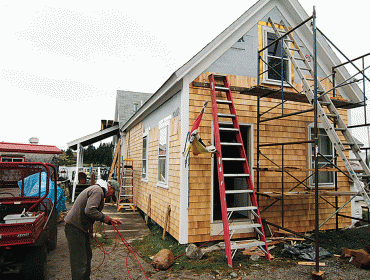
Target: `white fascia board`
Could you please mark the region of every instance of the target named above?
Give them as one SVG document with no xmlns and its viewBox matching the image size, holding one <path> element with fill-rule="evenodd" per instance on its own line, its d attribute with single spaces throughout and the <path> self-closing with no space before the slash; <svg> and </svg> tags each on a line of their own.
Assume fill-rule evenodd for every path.
<svg viewBox="0 0 370 280">
<path fill-rule="evenodd" d="M 124 124 L 120 125 L 120 131 L 123 132 L 137 124 L 139 122 L 169 99 L 179 91 L 182 89 L 181 79 L 176 77 L 175 72 L 152 96 L 148 99 L 130 119 Z"/>
<path fill-rule="evenodd" d="M 341 63 L 339 59 L 332 49 L 320 33 L 317 30 L 317 51 L 318 63 L 326 75 L 327 76 L 332 73 L 332 67 Z M 276 1 L 278 7 L 283 16 L 287 19 L 288 23 L 292 27 L 294 27 L 309 17 L 297 0 L 284 0 L 280 2 Z M 307 49 L 313 54 L 313 35 L 312 30 L 308 23 L 295 30 L 295 35 L 298 36 Z M 351 84 L 353 85 L 337 89 L 343 97 L 352 102 L 359 102 L 363 100 L 361 92 L 357 84 Z M 343 66 L 337 70 L 336 77 L 337 84 L 345 80 L 351 76 Z M 320 10 L 318 18 L 320 20 Z"/>
<path fill-rule="evenodd" d="M 179 233 L 179 244 L 188 244 L 188 233 L 189 231 L 188 226 L 189 216 L 188 218 L 189 192 L 189 181 L 188 179 L 189 165 L 185 166 L 185 162 L 186 158 L 183 154 L 181 148 L 180 155 L 181 159 L 180 163 L 180 194 Z M 186 142 L 187 136 L 189 129 L 189 84 L 190 82 L 187 75 L 183 79 L 183 84 L 181 94 L 181 106 L 180 115 L 181 141 L 181 147 L 184 147 Z"/>
<path fill-rule="evenodd" d="M 232 46 L 260 20 L 257 18 L 262 18 L 263 14 L 263 9 L 272 5 L 271 1 L 267 0 L 261 0 L 256 3 L 212 41 L 188 62 L 176 72 L 179 77 L 182 77 L 190 73 L 192 74 L 189 77 L 190 82 L 198 76 L 214 62 L 225 52 Z M 257 58 L 257 49 L 256 51 L 256 60 Z"/>
<path fill-rule="evenodd" d="M 69 142 L 67 143 L 67 147 L 69 148 L 75 145 L 81 144 L 81 143 L 92 139 L 97 137 L 102 136 L 111 132 L 113 132 L 118 129 L 118 125 L 116 125 L 105 129 L 88 135 L 77 139 Z"/>
</svg>

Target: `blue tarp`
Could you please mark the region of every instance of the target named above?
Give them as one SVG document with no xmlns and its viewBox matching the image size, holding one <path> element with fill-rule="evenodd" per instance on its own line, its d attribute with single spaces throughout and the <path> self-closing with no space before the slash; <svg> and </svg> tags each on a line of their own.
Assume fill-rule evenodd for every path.
<svg viewBox="0 0 370 280">
<path fill-rule="evenodd" d="M 25 178 L 24 181 L 24 195 L 34 197 L 39 196 L 40 177 L 40 173 L 36 173 Z M 66 210 L 65 201 L 66 203 L 66 198 L 64 195 L 64 190 L 57 186 L 57 201 L 56 208 L 58 217 L 61 211 Z M 46 172 L 42 172 L 41 177 L 41 192 L 40 197 L 44 196 L 46 189 L 46 179 L 47 175 Z M 49 192 L 47 196 L 54 204 L 55 185 L 54 182 L 50 180 L 49 183 Z M 18 181 L 18 185 L 21 190 L 22 187 L 22 181 Z"/>
</svg>

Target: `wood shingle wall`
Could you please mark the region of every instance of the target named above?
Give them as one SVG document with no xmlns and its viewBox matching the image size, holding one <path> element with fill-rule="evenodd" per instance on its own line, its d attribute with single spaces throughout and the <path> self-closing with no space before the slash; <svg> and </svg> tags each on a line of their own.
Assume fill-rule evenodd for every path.
<svg viewBox="0 0 370 280">
<path fill-rule="evenodd" d="M 178 239 L 179 235 L 179 212 L 180 190 L 180 154 L 181 156 L 179 118 L 176 117 L 170 120 L 169 139 L 169 158 L 168 189 L 163 187 L 157 186 L 158 178 L 158 157 L 159 131 L 158 127 L 154 128 L 149 131 L 148 142 L 148 180 L 143 182 L 141 173 L 142 167 L 142 151 L 144 127 L 141 122 L 128 132 L 126 136 L 126 152 L 124 157 L 134 159 L 134 196 L 137 207 L 146 213 L 148 208 L 148 201 L 149 193 L 151 196 L 151 211 L 150 218 L 162 227 L 164 227 L 167 208 L 171 204 L 171 210 L 169 224 L 167 231 L 174 237 Z"/>
<path fill-rule="evenodd" d="M 209 154 L 195 156 L 191 154 L 190 164 L 189 199 L 189 242 L 202 242 L 210 239 L 211 227 L 211 212 L 212 206 L 211 195 L 213 186 L 211 184 L 211 158 Z M 314 122 L 313 112 L 303 114 L 264 123 L 260 127 L 260 143 L 268 143 L 302 141 L 308 140 L 309 134 L 308 125 Z M 315 221 L 314 212 L 314 197 L 298 199 L 285 199 L 284 226 L 293 230 L 303 232 L 313 230 Z M 257 97 L 239 94 L 235 92 L 233 96 L 239 123 L 253 124 L 254 132 L 254 167 L 256 167 L 257 144 Z M 296 168 L 289 172 L 299 180 L 304 180 L 309 174 L 308 144 L 284 146 L 284 166 Z M 191 127 L 206 100 L 211 101 L 210 90 L 205 88 L 195 87 L 190 84 L 190 118 L 189 123 Z M 260 192 L 281 192 L 281 172 L 261 171 L 260 176 Z M 204 143 L 211 143 L 212 119 L 212 110 L 210 104 L 206 109 L 198 131 Z M 271 222 L 281 225 L 281 201 L 272 206 L 262 213 L 262 217 Z M 275 146 L 261 148 L 262 153 L 278 165 L 282 165 L 282 157 L 281 146 Z M 245 77 L 229 76 L 229 82 L 231 86 L 247 87 L 256 86 L 256 79 Z M 284 104 L 284 115 L 302 110 L 310 109 L 311 105 L 289 101 Z M 333 208 L 321 199 L 320 204 L 320 222 L 324 221 L 329 215 L 334 212 Z M 265 98 L 261 100 L 261 112 L 267 111 L 282 101 Z M 343 175 L 338 172 L 338 185 L 340 191 L 349 191 L 349 180 Z M 284 191 L 288 191 L 298 184 L 291 176 L 284 175 Z M 260 197 L 260 211 L 275 201 L 270 198 Z M 263 117 L 268 118 L 281 115 L 281 107 L 277 107 Z M 260 156 L 260 167 L 276 167 L 267 159 Z M 194 81 L 201 82 L 208 82 L 208 73 L 203 73 Z M 331 219 L 322 229 L 331 229 L 335 227 L 335 219 Z M 339 227 L 344 227 L 350 223 L 349 219 L 339 218 Z M 339 205 L 343 204 L 350 197 L 339 197 Z M 346 206 L 342 213 L 350 216 L 350 206 Z M 347 117 L 346 111 L 340 110 L 342 118 L 346 121 Z M 293 191 L 300 191 L 308 190 L 301 185 Z M 325 197 L 329 202 L 334 204 L 334 197 Z M 339 160 L 339 167 L 344 169 L 344 165 Z M 330 84 L 326 82 L 323 87 L 330 88 Z M 300 84 L 295 87 L 301 88 Z M 255 179 L 257 175 L 254 170 Z"/>
</svg>

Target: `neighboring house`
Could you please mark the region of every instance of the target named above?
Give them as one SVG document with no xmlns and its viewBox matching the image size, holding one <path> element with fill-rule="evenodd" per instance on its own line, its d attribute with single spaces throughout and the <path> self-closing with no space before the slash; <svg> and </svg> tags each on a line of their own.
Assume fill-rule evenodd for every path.
<svg viewBox="0 0 370 280">
<path fill-rule="evenodd" d="M 55 146 L 45 145 L 38 145 L 38 139 L 31 138 L 30 140 L 37 140 L 34 142 L 29 144 L 15 143 L 0 142 L 0 162 L 35 162 L 50 163 L 54 165 L 58 168 L 59 162 L 59 155 L 63 153 L 60 149 Z"/>
<path fill-rule="evenodd" d="M 135 92 L 129 91 L 117 90 L 116 101 L 115 116 L 114 120 L 122 124 L 126 123 L 131 116 L 136 113 L 136 112 L 152 95 L 151 93 L 147 93 Z"/>
<path fill-rule="evenodd" d="M 289 191 L 297 185 L 296 179 L 304 181 L 293 190 L 310 192 L 313 186 L 312 176 L 306 180 L 313 170 L 313 156 L 311 144 L 285 146 L 285 171 L 290 171 L 282 179 L 281 171 L 265 157 L 281 164 L 282 159 L 281 146 L 260 148 L 260 171 L 257 175 L 257 133 L 260 143 L 309 141 L 313 138 L 313 111 L 260 125 L 257 131 L 257 109 L 268 111 L 280 103 L 279 94 L 271 95 L 258 101 L 257 97 L 279 87 L 281 80 L 274 72 L 261 65 L 258 70 L 257 51 L 273 41 L 277 37 L 267 22 L 270 16 L 276 24 L 283 20 L 293 28 L 309 17 L 297 0 L 260 0 L 171 76 L 127 121 L 119 125 L 123 143 L 122 157 L 134 159 L 134 199 L 136 206 L 145 213 L 150 209 L 150 218 L 164 227 L 168 205 L 172 205 L 167 231 L 182 244 L 206 241 L 222 232 L 217 179 L 213 157 L 209 154 L 190 155 L 190 164 L 186 165 L 183 153 L 188 133 L 205 101 L 211 101 L 208 77 L 209 73 L 227 74 L 232 87 L 234 101 L 246 148 L 256 187 L 264 196 L 260 196 L 259 203 L 263 218 L 271 222 L 299 232 L 313 231 L 315 224 L 314 211 L 315 207 L 314 196 L 298 197 L 286 197 L 283 206 L 281 200 L 276 201 L 266 193 L 281 193 L 282 189 Z M 306 98 L 294 93 L 287 82 L 302 89 L 301 81 L 289 59 L 284 56 L 284 90 L 290 100 L 284 104 L 285 114 L 312 109 Z M 324 78 L 330 75 L 333 66 L 341 63 L 323 37 L 318 35 L 318 76 Z M 337 187 L 342 192 L 350 192 L 350 183 L 347 177 L 331 169 L 319 172 L 319 187 L 323 190 L 333 190 Z M 337 107 L 352 106 L 362 101 L 362 93 L 355 83 L 338 89 L 334 100 Z M 295 39 L 310 62 L 313 54 L 313 37 L 310 24 L 306 24 L 295 31 Z M 212 108 L 207 106 L 198 131 L 205 143 L 213 143 Z M 319 150 L 330 159 L 334 161 L 334 149 L 324 130 L 319 126 Z M 269 48 L 262 55 L 271 67 L 278 65 L 282 46 L 275 44 L 275 48 Z M 333 207 L 320 199 L 320 222 L 334 212 Z M 338 81 L 344 81 L 350 74 L 342 68 L 335 74 Z M 335 219 L 331 219 L 320 229 L 332 229 L 336 227 Z M 339 217 L 339 228 L 349 225 L 351 220 Z M 341 116 L 346 122 L 350 111 L 340 109 Z M 344 215 L 351 215 L 350 205 L 341 210 Z M 322 83 L 327 90 L 333 87 L 329 79 Z M 349 195 L 337 197 L 342 204 L 349 199 Z M 241 232 L 233 237 L 248 237 L 248 232 Z M 281 113 L 275 110 L 264 116 L 276 116 Z M 335 197 L 325 197 L 330 203 L 335 204 Z M 258 72 L 262 73 L 260 85 L 257 78 Z M 148 208 L 149 195 L 151 195 L 151 204 Z M 343 164 L 339 161 L 338 166 L 344 169 Z M 222 235 L 215 239 L 222 239 Z"/>
</svg>

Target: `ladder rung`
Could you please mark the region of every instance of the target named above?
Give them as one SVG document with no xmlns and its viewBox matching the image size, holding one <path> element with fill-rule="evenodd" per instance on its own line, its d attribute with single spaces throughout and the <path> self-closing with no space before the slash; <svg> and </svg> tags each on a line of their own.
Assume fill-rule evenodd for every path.
<svg viewBox="0 0 370 280">
<path fill-rule="evenodd" d="M 224 174 L 224 177 L 249 177 L 249 174 L 239 173 L 237 173 L 233 174 L 235 173 L 231 173 L 229 174 Z"/>
<path fill-rule="evenodd" d="M 128 185 L 126 186 L 121 186 L 121 188 L 133 188 L 133 186 Z"/>
<path fill-rule="evenodd" d="M 128 178 L 131 179 L 134 177 L 132 176 L 125 176 L 121 178 L 126 179 Z"/>
<path fill-rule="evenodd" d="M 299 51 L 299 49 L 293 48 L 288 48 L 289 50 L 294 51 Z"/>
<path fill-rule="evenodd" d="M 307 77 L 304 79 L 308 80 L 313 81 L 316 79 Z"/>
<path fill-rule="evenodd" d="M 311 73 L 312 70 L 308 68 L 300 68 L 300 70 L 306 71 L 310 71 Z"/>
<path fill-rule="evenodd" d="M 240 131 L 236 128 L 221 128 L 220 126 L 219 130 L 222 131 L 236 132 Z"/>
<path fill-rule="evenodd" d="M 350 146 L 355 145 L 355 143 L 343 142 L 341 143 L 344 145 L 349 145 Z"/>
<path fill-rule="evenodd" d="M 262 226 L 259 224 L 253 224 L 245 223 L 243 224 L 239 224 L 233 225 L 232 223 L 229 227 L 229 230 L 233 230 L 244 229 L 257 228 Z"/>
<path fill-rule="evenodd" d="M 219 118 L 220 117 L 231 118 L 235 118 L 235 115 L 233 114 L 228 114 L 218 113 Z"/>
<path fill-rule="evenodd" d="M 265 242 L 256 240 L 257 241 L 249 242 L 237 242 L 239 243 L 234 242 L 231 244 L 231 248 L 232 250 L 241 249 L 249 248 L 253 247 L 264 246 L 266 245 Z"/>
<path fill-rule="evenodd" d="M 335 129 L 335 131 L 345 131 L 348 129 L 344 128 L 340 128 L 338 127 L 333 129 Z"/>
<path fill-rule="evenodd" d="M 331 105 L 331 102 L 320 101 L 319 103 L 323 106 L 327 106 Z"/>
<path fill-rule="evenodd" d="M 227 142 L 221 142 L 220 144 L 223 146 L 242 146 L 242 143 Z"/>
<path fill-rule="evenodd" d="M 361 157 L 360 159 L 356 158 L 351 158 L 353 159 L 346 159 L 349 161 L 362 161 Z"/>
<path fill-rule="evenodd" d="M 295 60 L 299 60 L 303 61 L 307 60 L 304 58 L 298 57 L 296 58 L 295 59 Z"/>
<path fill-rule="evenodd" d="M 228 213 L 229 212 L 234 211 L 246 211 L 255 210 L 258 208 L 255 206 L 247 206 L 243 207 L 233 207 L 227 208 Z"/>
<path fill-rule="evenodd" d="M 246 161 L 246 159 L 244 158 L 222 158 L 223 161 Z"/>
<path fill-rule="evenodd" d="M 217 100 L 215 101 L 219 104 L 232 104 L 232 101 L 228 100 Z"/>
<path fill-rule="evenodd" d="M 228 92 L 229 90 L 229 88 L 220 86 L 215 86 L 215 90 L 218 91 Z"/>
<path fill-rule="evenodd" d="M 338 118 L 338 115 L 334 114 L 328 114 L 330 113 L 326 114 L 328 117 Z"/>
<path fill-rule="evenodd" d="M 120 197 L 133 197 L 133 195 L 120 195 Z"/>
<path fill-rule="evenodd" d="M 209 76 L 213 75 L 215 79 L 223 79 L 227 77 L 227 76 L 219 74 L 212 74 Z"/>
<path fill-rule="evenodd" d="M 240 190 L 225 190 L 225 193 L 227 194 L 231 194 L 246 193 L 253 193 L 253 190 L 246 189 L 242 189 Z"/>
<path fill-rule="evenodd" d="M 233 122 L 221 121 L 219 121 L 219 125 L 233 125 Z"/>
</svg>

